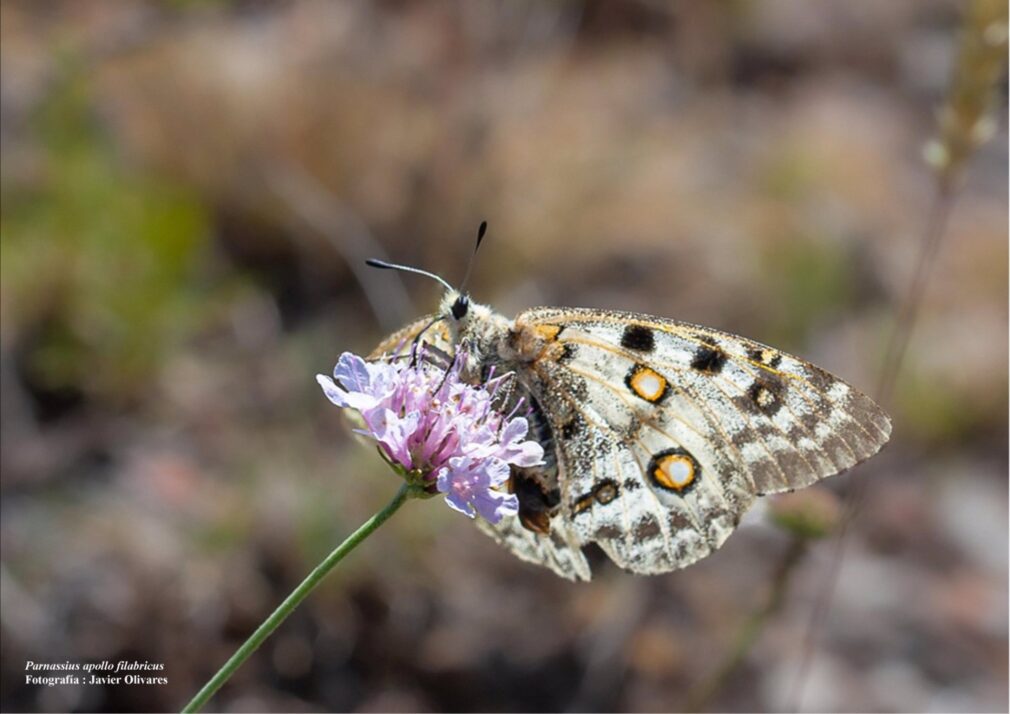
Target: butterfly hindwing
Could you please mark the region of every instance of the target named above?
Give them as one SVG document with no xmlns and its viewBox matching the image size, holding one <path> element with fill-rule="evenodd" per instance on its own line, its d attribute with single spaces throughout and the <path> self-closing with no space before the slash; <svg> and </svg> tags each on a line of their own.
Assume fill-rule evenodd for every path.
<svg viewBox="0 0 1010 714">
<path fill-rule="evenodd" d="M 546 534 L 528 530 L 515 518 L 505 518 L 495 525 L 478 518 L 478 525 L 485 533 L 522 560 L 547 567 L 568 580 L 590 580 L 589 565 L 581 549 L 581 544 L 572 532 L 560 525 Z"/>
<path fill-rule="evenodd" d="M 445 325 L 444 321 L 438 320 L 436 315 L 426 315 L 389 335 L 380 342 L 368 356 L 368 360 L 397 357 L 409 354 L 414 341 L 421 335 L 425 345 L 429 345 L 444 353 L 452 354 L 454 349 L 449 331 Z"/>
</svg>

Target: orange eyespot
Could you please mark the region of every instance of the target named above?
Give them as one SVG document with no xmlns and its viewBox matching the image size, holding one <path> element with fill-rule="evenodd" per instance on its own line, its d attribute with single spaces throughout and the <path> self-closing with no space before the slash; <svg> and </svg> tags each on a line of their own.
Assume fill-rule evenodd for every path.
<svg viewBox="0 0 1010 714">
<path fill-rule="evenodd" d="M 668 384 L 666 379 L 656 371 L 642 365 L 636 365 L 629 373 L 626 379 L 627 386 L 639 397 L 651 403 L 656 403 L 665 395 L 668 389 Z"/>
<path fill-rule="evenodd" d="M 696 473 L 694 462 L 687 454 L 669 454 L 656 460 L 652 475 L 656 483 L 662 487 L 676 491 L 682 491 L 694 482 Z"/>
</svg>

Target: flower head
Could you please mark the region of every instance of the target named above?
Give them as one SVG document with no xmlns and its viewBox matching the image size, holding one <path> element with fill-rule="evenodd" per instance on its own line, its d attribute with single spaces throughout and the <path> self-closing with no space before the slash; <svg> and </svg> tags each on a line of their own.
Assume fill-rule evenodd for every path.
<svg viewBox="0 0 1010 714">
<path fill-rule="evenodd" d="M 334 368 L 334 379 L 318 374 L 317 380 L 332 403 L 359 412 L 366 428 L 357 431 L 375 440 L 386 457 L 399 470 L 420 479 L 429 489 L 445 494 L 449 506 L 472 518 L 478 514 L 493 524 L 518 511 L 517 497 L 502 490 L 509 478 L 511 465 L 526 467 L 543 463 L 543 449 L 537 442 L 526 439 L 529 428 L 526 418 L 502 415 L 494 398 L 504 380 L 501 376 L 476 387 L 460 379 L 460 359 L 446 370 L 431 365 L 418 354 L 414 360 L 368 362 L 345 351 Z"/>
</svg>

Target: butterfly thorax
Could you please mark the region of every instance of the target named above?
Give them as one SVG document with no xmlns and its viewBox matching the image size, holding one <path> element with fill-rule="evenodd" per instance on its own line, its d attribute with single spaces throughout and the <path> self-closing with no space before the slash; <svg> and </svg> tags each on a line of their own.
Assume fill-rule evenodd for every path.
<svg viewBox="0 0 1010 714">
<path fill-rule="evenodd" d="M 512 377 L 503 391 L 501 409 L 506 413 L 521 413 L 529 423 L 529 436 L 544 447 L 544 464 L 528 468 L 513 467 L 509 488 L 519 499 L 519 520 L 526 529 L 540 533 L 549 533 L 551 520 L 559 512 L 560 494 L 555 438 L 548 418 L 541 406 L 539 386 L 519 376 L 530 372 L 524 367 L 541 356 L 550 343 L 535 331 L 516 324 L 482 304 L 471 302 L 468 297 L 456 291 L 448 291 L 442 301 L 440 311 L 447 321 L 457 359 L 462 359 L 461 378 L 477 385 L 493 377 L 508 375 Z"/>
</svg>

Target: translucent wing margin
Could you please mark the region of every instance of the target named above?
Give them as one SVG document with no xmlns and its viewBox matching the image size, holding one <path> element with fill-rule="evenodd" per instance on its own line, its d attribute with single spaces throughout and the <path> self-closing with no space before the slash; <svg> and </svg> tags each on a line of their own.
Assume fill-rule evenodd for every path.
<svg viewBox="0 0 1010 714">
<path fill-rule="evenodd" d="M 517 518 L 504 518 L 496 525 L 478 518 L 477 522 L 480 529 L 516 556 L 522 560 L 547 567 L 562 577 L 575 581 L 581 580 L 588 581 L 591 577 L 589 565 L 581 549 L 581 545 L 573 533 L 559 524 L 548 534 L 537 533 L 526 529 Z"/>
</svg>

